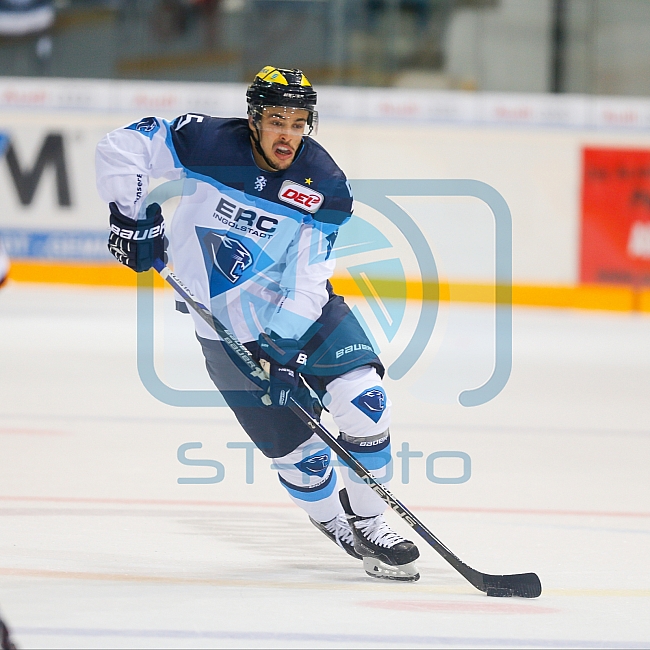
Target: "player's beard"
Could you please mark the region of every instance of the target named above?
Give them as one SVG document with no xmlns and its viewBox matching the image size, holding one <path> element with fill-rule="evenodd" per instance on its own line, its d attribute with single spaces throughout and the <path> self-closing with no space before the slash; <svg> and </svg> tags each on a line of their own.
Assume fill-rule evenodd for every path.
<svg viewBox="0 0 650 650">
<path fill-rule="evenodd" d="M 262 144 L 261 132 L 257 130 L 251 134 L 251 139 L 253 147 L 256 152 L 273 171 L 282 171 L 288 169 L 294 161 L 296 154 L 302 143 L 302 139 L 295 146 L 283 138 L 278 138 L 274 140 L 270 147 Z M 286 152 L 286 156 L 279 157 L 276 153 L 278 146 Z"/>
<path fill-rule="evenodd" d="M 296 150 L 292 145 L 280 139 L 275 141 L 272 146 L 271 151 L 272 155 L 270 157 L 267 152 L 267 162 L 271 162 L 273 167 L 278 171 L 286 169 L 292 164 L 295 157 Z"/>
</svg>

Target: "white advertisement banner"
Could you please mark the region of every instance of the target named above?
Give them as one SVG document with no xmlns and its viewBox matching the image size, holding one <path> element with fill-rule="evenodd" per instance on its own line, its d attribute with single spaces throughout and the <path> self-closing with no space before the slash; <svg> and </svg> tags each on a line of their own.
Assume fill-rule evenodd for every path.
<svg viewBox="0 0 650 650">
<path fill-rule="evenodd" d="M 644 100 L 569 96 L 484 94 L 324 87 L 318 94 L 322 120 L 318 138 L 351 179 L 429 178 L 465 178 L 483 181 L 501 193 L 510 207 L 513 221 L 514 275 L 515 281 L 569 284 L 576 282 L 582 148 L 595 145 L 650 148 L 650 102 Z M 106 248 L 108 210 L 97 194 L 94 166 L 95 145 L 108 132 L 152 114 L 170 119 L 186 112 L 245 117 L 245 86 L 240 84 L 191 84 L 97 81 L 0 79 L 0 234 L 14 259 L 102 261 L 111 259 Z M 162 206 L 167 218 L 172 215 L 173 205 Z"/>
<path fill-rule="evenodd" d="M 107 208 L 97 195 L 94 167 L 94 152 L 96 144 L 105 133 L 125 123 L 125 115 L 102 116 L 90 113 L 69 114 L 44 112 L 4 113 L 0 114 L 0 195 L 3 207 L 0 216 L 0 233 L 11 258 L 94 260 L 110 259 L 106 249 L 107 227 Z"/>
<path fill-rule="evenodd" d="M 649 99 L 561 94 L 484 93 L 461 91 L 439 91 L 391 88 L 368 88 L 319 86 L 319 111 L 324 118 L 348 120 L 382 120 L 410 123 L 414 121 L 434 123 L 452 123 L 472 125 L 516 125 L 594 129 L 650 129 L 650 103 Z M 244 116 L 246 111 L 245 98 L 246 84 L 137 81 L 18 78 L 0 78 L 0 111 L 75 111 L 105 113 L 152 114 L 169 117 L 190 112 L 227 116 Z"/>
</svg>

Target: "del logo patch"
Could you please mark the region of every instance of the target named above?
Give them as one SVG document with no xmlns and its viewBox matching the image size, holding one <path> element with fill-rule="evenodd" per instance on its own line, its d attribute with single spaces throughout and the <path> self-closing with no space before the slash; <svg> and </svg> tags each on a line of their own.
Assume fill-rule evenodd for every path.
<svg viewBox="0 0 650 650">
<path fill-rule="evenodd" d="M 315 213 L 321 206 L 324 199 L 323 195 L 307 187 L 290 180 L 286 180 L 282 185 L 278 194 L 279 199 L 284 202 L 304 210 L 311 213 Z"/>
</svg>

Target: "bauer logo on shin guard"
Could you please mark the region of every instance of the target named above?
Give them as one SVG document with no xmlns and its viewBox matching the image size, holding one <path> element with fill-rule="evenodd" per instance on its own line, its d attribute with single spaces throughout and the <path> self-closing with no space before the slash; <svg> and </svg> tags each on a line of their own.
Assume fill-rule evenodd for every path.
<svg viewBox="0 0 650 650">
<path fill-rule="evenodd" d="M 368 389 L 353 399 L 352 403 L 371 419 L 376 423 L 381 418 L 386 406 L 386 396 L 382 386 L 376 386 Z"/>
</svg>

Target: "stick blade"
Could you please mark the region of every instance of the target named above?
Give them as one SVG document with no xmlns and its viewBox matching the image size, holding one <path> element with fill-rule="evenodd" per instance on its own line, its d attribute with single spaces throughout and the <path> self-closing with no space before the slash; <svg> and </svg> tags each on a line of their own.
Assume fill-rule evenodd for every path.
<svg viewBox="0 0 650 650">
<path fill-rule="evenodd" d="M 541 583 L 538 576 L 534 573 L 526 573 L 524 574 L 502 575 L 492 575 L 484 574 L 483 579 L 483 590 L 488 596 L 499 597 L 512 597 L 535 598 L 540 596 L 542 591 Z"/>
</svg>

